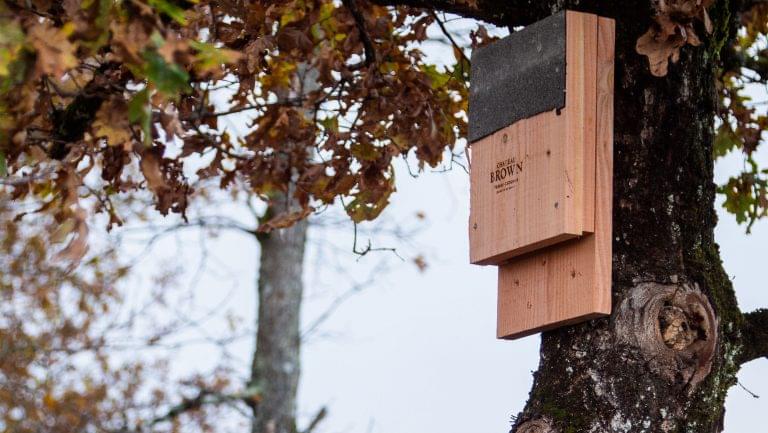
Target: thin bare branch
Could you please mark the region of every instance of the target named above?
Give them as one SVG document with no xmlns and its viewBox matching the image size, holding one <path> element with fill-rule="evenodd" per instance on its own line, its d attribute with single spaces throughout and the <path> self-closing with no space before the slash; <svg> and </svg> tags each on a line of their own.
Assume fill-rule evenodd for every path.
<svg viewBox="0 0 768 433">
<path fill-rule="evenodd" d="M 327 415 L 327 407 L 322 407 L 314 417 L 306 429 L 301 433 L 310 433 L 315 430 L 315 429 L 320 423 Z"/>
<path fill-rule="evenodd" d="M 232 394 L 224 394 L 213 391 L 202 389 L 194 398 L 184 398 L 181 403 L 172 407 L 163 415 L 152 420 L 149 424 L 150 427 L 160 423 L 172 421 L 179 416 L 185 413 L 201 409 L 203 406 L 212 405 L 229 404 L 239 402 L 243 402 L 251 406 L 255 398 L 259 396 L 260 392 L 259 388 L 255 386 L 250 386 L 241 392 Z"/>
<path fill-rule="evenodd" d="M 453 46 L 455 50 L 459 53 L 464 61 L 466 61 L 467 65 L 471 64 L 469 59 L 464 52 L 461 46 L 458 45 L 451 34 L 446 27 L 443 21 L 438 17 L 437 13 L 433 10 L 429 10 L 429 13 L 434 19 L 436 21 L 442 32 L 447 38 Z"/>
<path fill-rule="evenodd" d="M 344 292 L 333 300 L 326 310 L 322 313 L 302 332 L 301 336 L 302 340 L 305 340 L 318 330 L 321 325 L 329 319 L 338 308 L 355 295 L 360 293 L 365 289 L 372 286 L 381 274 L 385 273 L 388 267 L 383 261 L 375 268 L 372 271 L 364 281 L 357 282 Z"/>
</svg>

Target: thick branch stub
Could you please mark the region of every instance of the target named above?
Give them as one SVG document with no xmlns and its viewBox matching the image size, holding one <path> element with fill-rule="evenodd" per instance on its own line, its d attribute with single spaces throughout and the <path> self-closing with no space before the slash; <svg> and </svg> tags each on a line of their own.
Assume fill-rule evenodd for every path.
<svg viewBox="0 0 768 433">
<path fill-rule="evenodd" d="M 638 348 L 652 372 L 662 377 L 671 384 L 685 386 L 691 393 L 710 372 L 718 337 L 718 323 L 709 300 L 695 285 L 666 285 L 654 283 L 641 283 L 633 288 L 618 308 L 615 321 L 616 337 L 618 342 Z"/>
<path fill-rule="evenodd" d="M 768 309 L 759 309 L 744 315 L 745 322 L 742 328 L 742 349 L 738 361 L 741 364 L 760 358 L 768 358 Z"/>
<path fill-rule="evenodd" d="M 523 423 L 515 430 L 515 433 L 557 433 L 557 431 L 547 419 L 543 418 L 538 419 L 530 420 Z"/>
</svg>

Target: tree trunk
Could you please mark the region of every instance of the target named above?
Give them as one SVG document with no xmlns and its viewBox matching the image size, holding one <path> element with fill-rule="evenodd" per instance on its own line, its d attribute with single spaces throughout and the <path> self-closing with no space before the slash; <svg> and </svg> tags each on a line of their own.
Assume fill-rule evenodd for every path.
<svg viewBox="0 0 768 433">
<path fill-rule="evenodd" d="M 296 433 L 296 403 L 300 369 L 300 313 L 303 294 L 303 265 L 308 223 L 305 218 L 290 227 L 256 235 L 260 245 L 260 263 L 258 283 L 258 296 L 257 337 L 251 372 L 251 386 L 258 387 L 261 399 L 253 405 L 254 418 L 252 425 L 252 433 Z M 318 71 L 309 64 L 300 63 L 287 93 L 277 96 L 281 99 L 290 99 L 303 96 L 319 89 Z M 296 185 L 293 181 L 289 191 L 277 193 L 273 196 L 262 219 L 266 221 L 276 216 L 302 210 L 294 195 Z M 314 108 L 302 109 L 303 115 L 310 120 L 314 114 Z M 305 150 L 308 159 L 312 154 L 313 148 L 308 146 Z M 288 142 L 286 147 L 302 145 Z"/>
<path fill-rule="evenodd" d="M 308 223 L 303 220 L 289 228 L 258 235 L 260 247 L 260 262 L 258 282 L 258 328 L 251 374 L 252 385 L 258 387 L 261 398 L 254 407 L 253 433 L 296 433 L 296 397 L 300 372 L 300 310 L 303 292 L 303 263 Z M 268 209 L 267 214 L 280 213 L 273 205 Z"/>
<path fill-rule="evenodd" d="M 725 400 L 728 388 L 735 383 L 737 353 L 740 344 L 737 332 L 742 321 L 729 279 L 723 269 L 713 234 L 717 218 L 714 208 L 715 188 L 713 181 L 713 125 L 716 107 L 714 42 L 698 47 L 683 47 L 680 60 L 663 79 L 651 76 L 646 58 L 635 53 L 636 40 L 650 27 L 650 3 L 640 2 L 634 5 L 626 4 L 614 11 L 592 10 L 600 15 L 612 15 L 617 21 L 614 159 L 613 310 L 611 317 L 543 333 L 539 369 L 535 374 L 530 399 L 512 427 L 516 432 L 722 432 Z"/>
<path fill-rule="evenodd" d="M 543 333 L 539 363 L 529 400 L 511 428 L 517 433 L 620 432 L 674 432 L 707 433 L 723 431 L 725 393 L 734 383 L 740 363 L 768 353 L 768 312 L 761 310 L 745 316 L 739 311 L 731 284 L 722 266 L 714 236 L 715 222 L 712 143 L 716 101 L 715 76 L 717 51 L 734 32 L 727 21 L 735 18 L 739 1 L 718 0 L 710 11 L 717 30 L 709 36 L 701 29 L 704 42 L 701 47 L 685 46 L 665 77 L 652 77 L 646 58 L 635 53 L 636 40 L 651 26 L 653 10 L 651 1 L 618 2 L 601 0 L 552 0 L 539 2 L 486 0 L 467 2 L 410 0 L 396 3 L 438 8 L 507 25 L 525 25 L 566 7 L 616 18 L 613 250 L 613 314 L 609 317 Z"/>
<path fill-rule="evenodd" d="M 737 332 L 742 321 L 729 280 L 722 267 L 714 235 L 715 222 L 712 142 L 716 102 L 713 43 L 700 47 L 683 47 L 680 59 L 663 79 L 650 76 L 647 59 L 634 52 L 637 38 L 650 27 L 648 4 L 637 7 L 626 5 L 617 12 L 615 128 L 613 271 L 613 313 L 611 317 L 542 334 L 540 368 L 535 374 L 530 399 L 512 429 L 521 432 L 719 432 L 723 429 L 724 399 L 739 367 L 735 363 L 740 344 Z"/>
</svg>

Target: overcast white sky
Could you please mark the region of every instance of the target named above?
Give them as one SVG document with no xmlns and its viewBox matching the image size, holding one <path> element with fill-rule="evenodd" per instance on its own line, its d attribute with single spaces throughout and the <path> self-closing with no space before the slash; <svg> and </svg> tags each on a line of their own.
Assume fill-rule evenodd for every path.
<svg viewBox="0 0 768 433">
<path fill-rule="evenodd" d="M 522 409 L 531 385 L 531 372 L 537 368 L 539 335 L 513 341 L 495 340 L 496 300 L 496 269 L 468 265 L 468 175 L 458 167 L 447 173 L 427 173 L 414 180 L 402 168 L 398 172 L 398 190 L 383 217 L 383 225 L 420 226 L 418 234 L 409 239 L 396 241 L 385 236 L 372 238 L 377 245 L 397 247 L 405 262 L 385 252 L 358 259 L 351 251 L 351 225 L 336 229 L 312 228 L 305 278 L 307 297 L 303 314 L 307 327 L 326 310 L 336 297 L 352 286 L 350 280 L 365 281 L 383 260 L 390 266 L 388 272 L 375 275 L 375 281 L 349 299 L 307 341 L 303 351 L 303 374 L 300 390 L 300 411 L 304 421 L 323 406 L 328 406 L 329 416 L 317 430 L 322 433 L 421 433 L 431 431 L 446 433 L 501 433 L 509 431 L 510 416 Z M 244 327 L 253 324 L 255 308 L 254 283 L 257 276 L 258 248 L 251 238 L 227 232 L 206 243 L 212 270 L 201 276 L 193 273 L 201 252 L 196 234 L 185 233 L 160 243 L 149 260 L 154 265 L 170 255 L 191 266 L 184 278 L 194 280 L 195 302 L 203 312 L 206 306 L 222 304 L 245 318 Z M 732 216 L 722 213 L 717 235 L 727 271 L 733 278 L 743 310 L 768 306 L 765 266 L 768 255 L 768 222 L 757 223 L 748 237 Z M 756 399 L 737 386 L 732 389 L 727 400 L 726 433 L 754 433 L 768 407 L 768 360 L 759 360 L 745 366 L 738 377 L 743 385 L 764 398 Z M 175 374 L 210 368 L 218 362 L 217 353 L 201 345 L 176 352 Z M 232 350 L 246 374 L 253 342 L 250 336 L 235 343 Z M 720 181 L 742 165 L 736 155 L 717 164 L 717 177 Z M 409 260 L 424 253 L 429 267 L 421 274 Z M 221 207 L 215 211 L 247 219 L 245 209 Z M 209 321 L 205 332 L 215 335 L 223 324 Z M 420 224 L 414 216 L 417 211 L 426 212 L 427 219 Z M 431 55 L 442 56 L 447 52 L 436 45 Z"/>
</svg>

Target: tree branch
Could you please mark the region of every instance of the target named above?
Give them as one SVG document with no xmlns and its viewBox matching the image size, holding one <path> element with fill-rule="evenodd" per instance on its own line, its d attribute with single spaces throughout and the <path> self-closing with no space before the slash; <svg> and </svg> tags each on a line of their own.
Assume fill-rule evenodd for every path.
<svg viewBox="0 0 768 433">
<path fill-rule="evenodd" d="M 406 6 L 447 12 L 469 18 L 473 18 L 497 25 L 515 26 L 526 25 L 544 18 L 559 10 L 566 9 L 595 13 L 599 12 L 604 16 L 612 16 L 616 6 L 615 2 L 607 0 L 576 0 L 542 1 L 532 2 L 528 0 L 478 0 L 474 1 L 458 0 L 439 0 L 435 1 L 419 0 L 371 0 L 375 4 L 390 6 Z"/>
<path fill-rule="evenodd" d="M 768 358 L 768 309 L 758 309 L 744 315 L 745 322 L 741 329 L 743 348 L 738 360 L 740 364 L 764 357 Z"/>
<path fill-rule="evenodd" d="M 306 429 L 301 433 L 312 433 L 315 429 L 320 423 L 327 415 L 327 411 L 326 407 L 322 407 L 314 417 Z"/>
<path fill-rule="evenodd" d="M 15 177 L 10 176 L 8 177 L 0 178 L 0 186 L 18 186 L 33 183 L 40 181 L 46 181 L 50 179 L 54 172 L 54 170 L 50 169 L 37 173 L 23 176 Z"/>
<path fill-rule="evenodd" d="M 756 6 L 762 4 L 768 3 L 768 0 L 744 0 L 740 2 L 739 3 L 737 7 L 737 8 L 739 12 L 747 12 L 749 11 Z"/>
<path fill-rule="evenodd" d="M 223 394 L 203 389 L 195 397 L 183 399 L 181 403 L 172 407 L 163 415 L 152 420 L 148 425 L 153 426 L 159 423 L 170 421 L 187 412 L 198 410 L 206 405 L 216 405 L 241 401 L 249 405 L 253 404 L 254 399 L 259 396 L 260 392 L 257 387 L 251 386 L 241 392 L 232 394 Z"/>
<path fill-rule="evenodd" d="M 447 38 L 456 50 L 466 62 L 469 65 L 471 65 L 470 59 L 466 55 L 463 50 L 461 46 L 459 46 L 445 26 L 445 24 L 440 19 L 435 11 L 431 9 L 430 14 L 434 19 L 436 21 L 442 32 Z"/>
<path fill-rule="evenodd" d="M 365 54 L 365 60 L 364 65 L 369 66 L 376 62 L 376 53 L 372 42 L 365 28 L 365 22 L 364 17 L 358 7 L 356 0 L 341 0 L 345 7 L 349 10 L 355 21 L 361 42 L 363 43 Z"/>
</svg>

